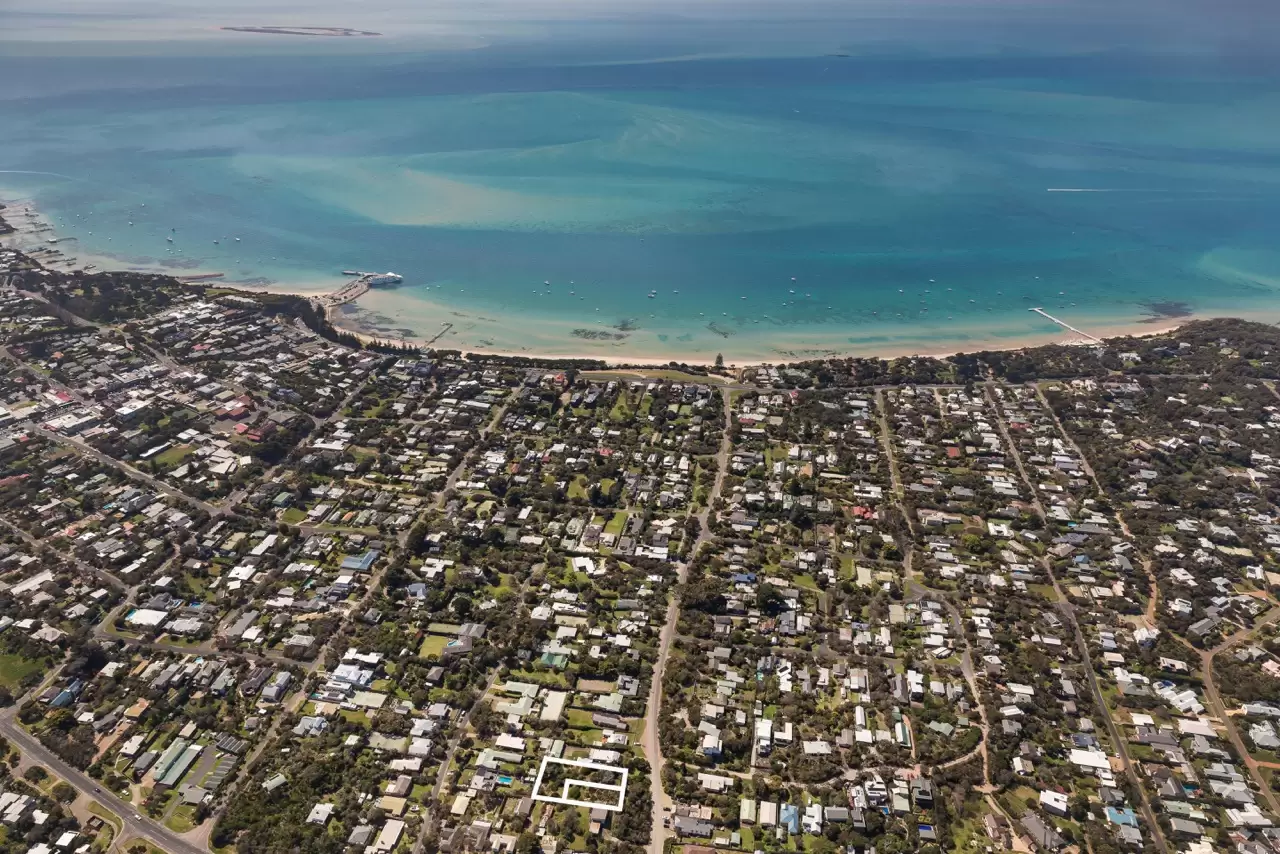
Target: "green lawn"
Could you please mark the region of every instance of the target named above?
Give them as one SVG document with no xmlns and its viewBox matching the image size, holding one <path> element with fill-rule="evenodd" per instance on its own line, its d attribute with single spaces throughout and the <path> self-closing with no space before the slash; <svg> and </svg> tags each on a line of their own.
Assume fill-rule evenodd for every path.
<svg viewBox="0 0 1280 854">
<path fill-rule="evenodd" d="M 631 420 L 633 414 L 627 403 L 626 394 L 622 393 L 619 397 L 608 417 L 613 421 L 624 422 Z"/>
<path fill-rule="evenodd" d="M 19 654 L 7 653 L 0 655 L 0 684 L 8 688 L 16 694 L 24 685 L 27 679 L 44 671 L 44 666 L 39 660 L 27 658 Z"/>
<path fill-rule="evenodd" d="M 163 851 L 145 840 L 139 838 L 135 838 L 126 843 L 123 847 L 125 851 L 132 853 L 134 850 L 144 850 L 148 854 L 166 854 Z M 144 846 L 140 849 L 139 846 Z"/>
<path fill-rule="evenodd" d="M 179 805 L 165 821 L 164 824 L 172 830 L 179 833 L 183 833 L 195 827 L 194 814 L 194 807 L 187 805 Z"/>
<path fill-rule="evenodd" d="M 553 671 L 513 670 L 510 674 L 511 681 L 529 682 L 545 686 L 553 686 L 559 688 L 568 688 L 568 681 L 563 673 Z"/>
<path fill-rule="evenodd" d="M 583 709 L 573 708 L 566 709 L 566 721 L 571 728 L 589 729 L 594 726 L 591 712 Z"/>
<path fill-rule="evenodd" d="M 424 639 L 418 653 L 419 657 L 441 657 L 443 650 L 451 639 L 446 636 L 429 634 Z"/>
<path fill-rule="evenodd" d="M 502 574 L 500 577 L 500 583 L 496 586 L 490 586 L 488 590 L 494 597 L 498 597 L 504 593 L 514 591 L 514 576 L 510 574 Z"/>
<path fill-rule="evenodd" d="M 118 816 L 96 801 L 91 801 L 87 808 L 89 812 L 101 818 L 110 825 L 114 827 L 118 827 L 120 823 L 120 819 Z"/>
<path fill-rule="evenodd" d="M 175 467 L 193 453 L 194 449 L 188 445 L 177 445 L 167 449 L 156 456 L 155 461 L 158 465 L 165 469 Z"/>
</svg>

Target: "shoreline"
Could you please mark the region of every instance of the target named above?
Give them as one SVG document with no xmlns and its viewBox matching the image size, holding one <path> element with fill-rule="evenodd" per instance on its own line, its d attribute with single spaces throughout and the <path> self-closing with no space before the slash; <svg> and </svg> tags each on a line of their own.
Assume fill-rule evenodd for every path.
<svg viewBox="0 0 1280 854">
<path fill-rule="evenodd" d="M 947 358 L 961 353 L 1012 352 L 1045 345 L 1096 346 L 1095 342 L 1067 330 L 1003 337 L 992 335 L 993 325 L 976 328 L 977 338 L 957 330 L 955 340 L 941 336 L 927 348 L 916 345 L 887 342 L 863 345 L 834 342 L 830 347 L 807 347 L 774 357 L 722 348 L 725 365 L 736 367 L 783 364 L 824 359 L 859 358 Z M 218 271 L 194 267 L 187 269 L 156 263 L 133 263 L 119 256 L 90 252 L 76 252 L 69 261 L 68 254 L 36 258 L 43 266 L 69 273 L 93 264 L 95 271 L 122 270 L 156 273 L 215 288 L 251 293 L 288 294 L 312 299 L 332 293 L 348 280 L 343 278 L 311 284 L 273 281 L 269 283 L 224 280 Z M 666 367 L 672 364 L 711 365 L 715 357 L 706 351 L 672 351 L 656 354 L 632 343 L 611 342 L 606 349 L 545 348 L 454 344 L 437 336 L 430 348 L 506 358 L 598 361 L 610 366 Z M 0 243 L 25 252 L 56 239 L 54 246 L 62 247 L 51 222 L 29 197 L 1 198 L 14 232 L 0 236 Z M 1154 317 L 1147 320 L 1104 321 L 1070 319 L 1085 333 L 1098 339 L 1139 338 L 1166 335 L 1193 320 L 1229 315 L 1194 313 L 1181 317 Z M 351 311 L 377 312 L 361 304 L 364 296 L 344 305 L 327 305 L 322 309 L 332 326 L 366 344 L 428 346 L 426 334 L 392 335 L 350 316 Z M 491 320 L 441 304 L 417 301 L 441 314 L 459 318 L 459 323 L 475 318 Z"/>
<path fill-rule="evenodd" d="M 724 355 L 725 367 L 738 368 L 790 364 L 823 359 L 874 358 L 889 360 L 900 358 L 924 358 L 947 359 L 959 354 L 983 352 L 1013 352 L 1050 345 L 1087 347 L 1100 346 L 1117 339 L 1158 337 L 1172 333 L 1187 323 L 1208 318 L 1191 315 L 1160 323 L 1137 321 L 1096 328 L 1102 343 L 1081 338 L 1065 330 L 1061 335 L 1030 335 L 1015 341 L 1003 340 L 989 344 L 925 352 L 917 348 L 889 346 L 847 350 L 837 354 L 773 360 L 752 356 L 734 359 Z M 625 356 L 616 353 L 583 351 L 559 353 L 504 348 L 436 346 L 432 348 L 494 357 L 556 360 L 588 360 L 602 362 L 611 367 L 641 366 L 648 367 L 666 367 L 671 365 L 710 366 L 712 362 L 703 354 L 646 355 L 641 353 Z M 326 317 L 335 328 L 367 344 L 407 344 L 425 348 L 425 338 L 381 336 L 361 324 L 349 322 L 331 307 L 326 307 Z"/>
<path fill-rule="evenodd" d="M 0 236 L 0 244 L 34 256 L 44 267 L 63 272 L 85 271 L 86 266 L 92 265 L 94 269 L 86 272 L 122 271 L 166 275 L 176 279 L 239 290 L 291 294 L 307 297 L 321 296 L 334 290 L 343 279 L 338 277 L 311 285 L 284 282 L 225 279 L 226 272 L 196 263 L 189 265 L 176 256 L 169 264 L 159 258 L 137 257 L 92 250 L 82 244 L 79 237 L 62 237 L 57 234 L 57 224 L 41 210 L 29 194 L 18 194 L 12 189 L 0 187 L 0 205 L 4 206 L 1 213 L 14 231 Z M 38 248 L 50 243 L 63 254 L 49 257 L 45 253 L 33 254 Z"/>
</svg>

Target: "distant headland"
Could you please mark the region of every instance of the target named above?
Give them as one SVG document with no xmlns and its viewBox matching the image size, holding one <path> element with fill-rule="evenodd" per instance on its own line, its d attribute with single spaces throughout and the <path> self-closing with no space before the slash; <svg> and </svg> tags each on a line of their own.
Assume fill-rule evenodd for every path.
<svg viewBox="0 0 1280 854">
<path fill-rule="evenodd" d="M 220 29 L 227 31 L 266 34 L 333 37 L 362 36 L 381 36 L 381 33 L 342 27 L 303 27 L 281 26 L 227 26 Z"/>
</svg>

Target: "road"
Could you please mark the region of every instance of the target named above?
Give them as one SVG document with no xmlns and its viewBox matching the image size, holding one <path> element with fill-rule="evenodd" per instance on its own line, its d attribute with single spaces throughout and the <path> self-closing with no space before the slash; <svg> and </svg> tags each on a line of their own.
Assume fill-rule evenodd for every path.
<svg viewBox="0 0 1280 854">
<path fill-rule="evenodd" d="M 427 808 L 430 812 L 424 819 L 421 831 L 412 848 L 412 854 L 420 854 L 424 853 L 427 837 L 436 833 L 444 816 L 445 806 L 441 801 L 441 796 L 448 779 L 449 772 L 453 765 L 462 734 L 469 730 L 472 714 L 493 688 L 502 669 L 500 665 L 495 665 L 478 699 L 459 720 L 456 727 L 456 737 L 451 739 L 449 749 L 437 773 Z M 519 591 L 522 599 L 525 588 L 523 584 Z"/>
<path fill-rule="evenodd" d="M 0 347 L 0 356 L 9 360 L 28 370 L 40 378 L 55 390 L 64 392 L 78 403 L 82 405 L 88 405 L 94 402 L 86 398 L 77 390 L 61 384 L 52 378 L 47 371 L 20 358 L 6 347 Z"/>
<path fill-rule="evenodd" d="M 412 854 L 423 854 L 427 837 L 436 832 L 443 817 L 445 806 L 441 801 L 441 795 L 448 778 L 449 772 L 453 765 L 462 734 L 468 730 L 475 710 L 493 688 L 502 669 L 501 665 L 494 665 L 478 700 L 472 705 L 458 722 L 456 730 L 459 737 L 451 739 L 449 749 L 438 771 L 430 799 L 427 806 L 429 812 L 424 818 L 421 831 L 412 848 Z M 522 602 L 532 574 L 522 582 L 515 598 L 515 602 Z"/>
<path fill-rule="evenodd" d="M 106 465 L 113 466 L 131 478 L 144 482 L 162 493 L 175 499 L 198 507 L 214 517 L 225 513 L 225 508 L 190 496 L 178 489 L 111 456 L 76 438 L 67 436 L 36 426 L 32 431 L 47 439 L 76 448 L 82 453 Z"/>
<path fill-rule="evenodd" d="M 889 470 L 892 488 L 900 503 L 905 497 L 905 493 L 901 478 L 892 438 L 892 432 L 888 419 L 887 402 L 882 390 L 876 389 L 874 393 L 880 440 L 889 463 Z M 902 508 L 905 514 L 907 509 L 904 505 Z"/>
<path fill-rule="evenodd" d="M 1107 495 L 1086 455 L 1067 431 L 1038 384 L 1033 384 L 1034 391 L 1041 405 L 1053 420 L 1060 436 L 1080 461 L 1084 471 L 1091 481 L 1098 498 L 1105 500 Z M 1149 591 L 1148 599 L 1144 612 L 1144 618 L 1149 627 L 1156 627 L 1156 615 L 1159 599 L 1159 589 L 1153 566 L 1153 561 L 1148 558 L 1142 557 L 1139 562 L 1148 579 Z M 1136 540 L 1122 513 L 1117 509 L 1114 513 L 1114 517 L 1128 540 L 1136 545 Z"/>
<path fill-rule="evenodd" d="M 983 769 L 983 785 L 975 788 L 985 793 L 995 792 L 996 788 L 991 782 L 989 748 L 990 725 L 985 704 L 983 703 L 974 666 L 971 647 L 963 626 L 960 612 L 949 595 L 938 595 L 936 591 L 929 592 L 940 601 L 947 612 L 956 635 L 963 647 L 961 655 L 961 671 L 972 695 L 980 720 L 981 741 L 974 751 L 959 759 L 943 764 L 943 768 L 958 764 L 972 757 L 974 753 L 981 753 Z"/>
<path fill-rule="evenodd" d="M 101 788 L 100 783 L 66 764 L 13 720 L 20 705 L 16 704 L 0 716 L 0 733 L 29 759 L 48 768 L 55 775 L 63 779 L 84 796 L 97 801 L 118 816 L 124 828 L 118 839 L 141 837 L 157 845 L 167 854 L 207 854 L 205 849 L 192 845 L 160 824 L 135 811 L 135 807 L 108 790 Z"/>
<path fill-rule="evenodd" d="M 440 797 L 448 778 L 448 773 L 453 764 L 461 737 L 452 739 L 447 753 L 438 771 L 433 786 L 428 813 L 424 818 L 422 827 L 412 848 L 413 854 L 423 854 L 428 836 L 435 834 L 443 817 L 444 805 L 440 803 Z M 490 420 L 480 432 L 478 440 L 463 456 L 447 477 L 444 485 L 439 489 L 437 500 L 430 506 L 433 511 L 438 512 L 443 509 L 445 502 L 445 493 L 451 490 L 465 469 L 472 456 L 482 444 L 484 440 L 501 421 L 505 414 L 507 403 L 499 406 Z M 492 689 L 501 670 L 500 665 L 495 665 L 479 698 L 457 723 L 456 731 L 459 735 L 469 728 L 473 712 Z M 530 576 L 526 576 L 517 594 L 516 602 L 522 601 Z M 401 548 L 406 544 L 402 540 Z"/>
<path fill-rule="evenodd" d="M 1211 715 L 1221 721 L 1229 740 L 1244 763 L 1254 783 L 1274 814 L 1280 814 L 1280 800 L 1260 770 L 1264 767 L 1276 768 L 1275 764 L 1259 762 L 1252 756 L 1230 716 L 1216 683 L 1213 661 L 1217 655 L 1256 637 L 1260 630 L 1280 619 L 1280 607 L 1274 607 L 1250 628 L 1241 629 L 1209 650 L 1200 650 L 1178 635 L 1173 636 L 1199 657 L 1207 708 Z"/>
<path fill-rule="evenodd" d="M 55 771 L 79 791 L 99 801 L 119 815 L 125 828 L 121 838 L 144 837 L 172 854 L 204 853 L 202 849 L 145 817 L 134 818 L 134 808 L 109 792 L 96 792 L 97 782 L 69 767 L 13 721 L 17 706 L 0 716 L 0 732 L 28 756 Z M 663 825 L 672 804 L 662 785 L 663 759 L 659 733 L 664 676 L 679 619 L 679 588 L 671 596 L 659 637 L 658 653 L 648 698 L 641 746 L 649 763 L 653 809 L 650 854 L 662 854 L 669 831 Z M 1058 597 L 1058 605 L 1070 624 L 1092 690 L 1102 712 L 1112 740 L 1129 777 L 1137 784 L 1144 819 L 1152 827 L 1160 851 L 1168 851 L 1142 786 L 1129 759 L 1125 740 L 1121 737 L 1100 692 L 1092 666 L 1087 643 L 1072 606 L 1059 585 L 1049 561 L 1043 562 Z M 678 586 L 687 582 L 689 563 L 696 558 L 703 545 L 712 539 L 710 519 L 724 487 L 731 450 L 730 431 L 732 424 L 731 390 L 752 387 L 726 384 L 720 387 L 725 414 L 720 449 L 716 456 L 716 476 L 705 506 L 696 515 L 699 531 L 685 560 L 676 564 Z M 115 468 L 171 497 L 203 509 L 212 516 L 226 515 L 242 496 L 242 489 L 221 506 L 194 498 L 152 476 L 106 454 L 80 440 L 35 427 L 35 432 L 51 440 L 75 447 L 80 452 Z M 967 641 L 960 666 L 983 715 L 983 740 L 972 753 L 946 764 L 954 765 L 982 752 L 985 782 L 982 791 L 991 791 L 987 746 L 988 726 Z M 507 408 L 503 403 L 479 434 L 479 440 L 460 460 L 448 476 L 431 507 L 438 511 L 444 507 L 446 493 L 452 489 L 481 444 L 500 422 Z M 880 428 L 894 493 L 901 505 L 904 494 L 887 418 L 882 386 L 874 388 L 879 414 Z M 1218 651 L 1252 635 L 1253 629 L 1236 635 L 1214 650 L 1205 653 L 1206 694 L 1222 716 L 1235 743 L 1240 738 L 1225 716 L 1225 710 L 1212 679 L 1212 658 Z M 1001 433 L 1021 477 L 1034 498 L 1037 494 L 988 384 L 987 393 Z M 455 738 L 439 771 L 433 793 L 438 814 L 440 797 L 460 738 Z M 364 610 L 380 587 L 386 566 L 372 574 L 364 596 L 346 617 Z M 317 424 L 327 424 L 339 418 L 342 411 L 373 376 L 371 372 L 325 420 L 313 419 Z M 927 593 L 943 601 L 962 640 L 964 635 L 959 612 L 949 597 L 935 590 Z M 343 637 L 340 629 L 332 634 L 308 668 L 313 672 L 321 666 L 329 649 Z M 278 713 L 267 736 L 259 742 L 258 751 L 270 743 L 283 714 Z M 147 348 L 166 368 L 179 369 L 170 358 Z M 471 709 L 458 722 L 457 733 L 464 733 L 470 725 Z M 240 777 L 229 784 L 223 804 L 230 800 Z M 910 586 L 912 554 L 909 546 L 905 561 Z M 486 684 L 486 693 L 492 687 L 499 671 L 495 667 Z M 1263 786 L 1264 794 L 1279 813 L 1274 794 Z M 1098 481 L 1077 447 L 1077 453 L 1096 485 Z M 424 831 L 416 842 L 414 851 L 421 851 L 427 835 Z M 1279 607 L 1259 623 L 1280 619 Z M 1044 519 L 1045 513 L 1037 497 L 1033 499 L 1037 513 Z M 1059 422 L 1060 435 L 1075 446 Z M 1058 420 L 1041 393 L 1042 405 Z M 192 647 L 183 647 L 174 651 L 194 652 Z M 291 703 L 301 697 L 297 692 L 289 698 Z M 1154 578 L 1150 607 L 1154 608 Z M 241 767 L 246 770 L 253 763 L 247 760 Z M 407 529 L 400 538 L 403 550 Z M 1150 576 L 1150 565 L 1143 563 Z"/>
<path fill-rule="evenodd" d="M 131 588 L 126 583 L 109 571 L 92 566 L 77 558 L 48 547 L 53 552 L 63 561 L 72 563 L 82 572 L 97 578 L 104 583 L 119 590 L 127 590 Z M 43 541 L 33 536 L 6 519 L 0 519 L 0 524 L 12 533 L 37 550 L 47 546 Z"/>
<path fill-rule="evenodd" d="M 506 411 L 507 405 L 505 401 L 496 411 L 488 424 L 480 431 L 478 439 L 472 447 L 467 450 L 454 468 L 447 477 L 445 483 L 438 491 L 437 499 L 433 506 L 437 510 L 443 509 L 445 505 L 445 494 L 451 491 L 464 470 L 471 457 L 482 444 L 484 440 L 501 421 Z"/>
<path fill-rule="evenodd" d="M 253 750 L 240 764 L 235 775 L 219 795 L 219 807 L 207 820 L 189 833 L 201 831 L 206 840 L 232 800 L 237 790 L 249 773 L 261 752 L 274 743 L 280 725 L 288 713 L 296 711 L 306 699 L 304 687 L 309 676 L 320 670 L 334 644 L 347 641 L 342 629 L 348 620 L 365 612 L 380 588 L 390 563 L 390 559 L 379 562 L 371 575 L 362 598 L 348 610 L 337 627 L 306 666 L 303 678 L 296 683 L 299 689 L 287 698 L 282 709 L 277 711 L 267 731 L 258 741 Z M 265 660 L 260 656 L 231 650 L 228 655 L 245 657 L 262 663 L 283 664 L 301 664 L 288 658 Z M 412 524 L 403 529 L 397 538 L 397 550 L 403 552 Z"/>
<path fill-rule="evenodd" d="M 731 451 L 730 431 L 732 414 L 731 389 L 726 387 L 721 390 L 724 413 L 721 447 L 716 457 L 717 474 L 705 507 L 698 513 L 699 533 L 686 561 L 677 564 L 677 588 L 672 593 L 659 639 L 658 657 L 654 667 L 647 703 L 641 745 L 650 769 L 649 777 L 652 801 L 651 835 L 648 849 L 651 854 L 662 854 L 670 831 L 664 824 L 664 819 L 670 816 L 671 801 L 663 788 L 662 773 L 664 762 L 660 741 L 660 722 L 663 682 L 671 645 L 675 637 L 679 614 L 679 589 L 687 580 L 688 560 L 695 559 L 702 545 L 710 539 L 709 517 L 722 491 Z"/>
<path fill-rule="evenodd" d="M 1082 666 L 1097 707 L 1101 713 L 1111 742 L 1121 762 L 1122 767 L 1139 796 L 1139 811 L 1161 854 L 1169 854 L 1170 849 L 1155 815 L 1147 790 L 1136 771 L 1128 750 L 1127 742 L 1116 724 L 1098 683 L 1087 641 L 1076 617 L 1075 608 L 1063 590 L 1048 558 L 1043 556 L 1040 561 L 1050 580 L 1057 599 L 1058 610 L 1063 614 L 1073 634 Z M 1038 497 L 1034 482 L 1028 476 L 1018 447 L 1012 440 L 1004 414 L 992 394 L 992 384 L 988 383 L 984 388 L 1002 439 L 1024 484 L 1033 496 L 1033 506 L 1043 522 L 1048 526 L 1048 518 Z"/>
</svg>

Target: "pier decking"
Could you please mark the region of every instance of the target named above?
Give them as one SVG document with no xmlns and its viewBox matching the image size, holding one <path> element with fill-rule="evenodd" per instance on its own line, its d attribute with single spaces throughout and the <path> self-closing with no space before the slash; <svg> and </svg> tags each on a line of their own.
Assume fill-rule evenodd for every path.
<svg viewBox="0 0 1280 854">
<path fill-rule="evenodd" d="M 355 300 L 362 296 L 370 290 L 372 274 L 360 276 L 336 291 L 317 298 L 318 302 L 325 307 L 335 307 Z"/>
<path fill-rule="evenodd" d="M 1061 327 L 1095 343 L 1102 343 L 1102 339 L 1085 332 L 1046 312 L 1040 307 L 1034 307 L 1029 310 L 1043 316 Z"/>
</svg>

